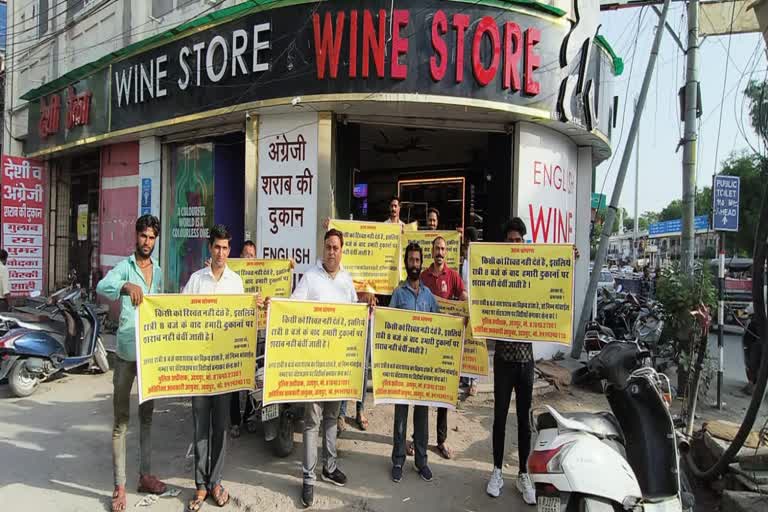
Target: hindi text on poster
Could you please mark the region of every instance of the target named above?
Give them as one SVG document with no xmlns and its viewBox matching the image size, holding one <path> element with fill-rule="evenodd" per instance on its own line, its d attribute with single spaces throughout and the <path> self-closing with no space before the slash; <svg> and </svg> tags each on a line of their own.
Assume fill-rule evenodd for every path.
<svg viewBox="0 0 768 512">
<path fill-rule="evenodd" d="M 469 279 L 470 321 L 472 336 L 478 338 L 492 338 L 510 341 L 538 341 L 570 344 L 573 320 L 573 273 L 574 267 L 573 246 L 565 244 L 516 244 L 472 243 L 469 249 L 470 272 Z"/>
<path fill-rule="evenodd" d="M 255 367 L 257 307 L 254 295 L 169 295 L 146 295 L 137 313 L 136 337 L 140 402 L 157 398 L 222 394 L 239 390 L 254 389 Z"/>
<path fill-rule="evenodd" d="M 465 328 L 463 346 L 461 370 L 461 377 L 484 377 L 489 375 L 489 359 L 486 339 L 473 339 L 469 330 Z M 463 319 L 468 318 L 468 306 L 467 301 L 460 301 L 444 299 L 439 297 L 435 297 L 439 305 L 441 313 L 456 316 L 462 317 Z"/>
<path fill-rule="evenodd" d="M 290 296 L 292 275 L 290 260 L 273 260 L 238 258 L 230 258 L 227 262 L 228 267 L 234 272 L 240 275 L 243 282 L 245 292 L 249 294 L 260 293 L 263 298 L 284 298 Z M 258 329 L 266 329 L 267 311 L 263 309 L 259 311 Z"/>
<path fill-rule="evenodd" d="M 337 229 L 344 234 L 344 242 L 342 264 L 345 270 L 351 274 L 357 291 L 387 295 L 391 294 L 400 281 L 400 238 L 402 229 L 399 225 L 379 222 L 366 222 L 339 220 L 335 219 L 330 221 L 329 229 Z"/>
<path fill-rule="evenodd" d="M 435 406 L 454 408 L 458 398 L 457 394 L 461 361 L 464 320 L 455 316 L 389 308 L 375 308 L 372 340 L 372 355 L 374 394 L 375 403 L 393 403 Z"/>
<path fill-rule="evenodd" d="M 361 400 L 364 382 L 368 315 L 367 304 L 322 303 L 318 302 L 277 299 L 270 302 L 268 317 L 265 360 L 264 403 L 309 402 L 347 400 Z"/>
</svg>

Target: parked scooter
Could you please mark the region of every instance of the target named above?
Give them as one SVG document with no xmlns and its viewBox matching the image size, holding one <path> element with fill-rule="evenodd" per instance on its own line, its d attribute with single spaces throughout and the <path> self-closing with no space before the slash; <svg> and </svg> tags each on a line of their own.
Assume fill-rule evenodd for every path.
<svg viewBox="0 0 768 512">
<path fill-rule="evenodd" d="M 251 403 L 251 415 L 245 419 L 247 430 L 252 433 L 256 431 L 259 421 L 262 425 L 265 439 L 276 456 L 283 458 L 288 456 L 293 452 L 294 444 L 293 436 L 295 428 L 295 422 L 303 418 L 303 404 L 297 403 L 271 404 L 264 407 L 263 400 L 264 374 L 265 370 L 264 365 L 265 342 L 264 338 L 259 337 L 257 347 L 255 389 L 247 395 Z"/>
<path fill-rule="evenodd" d="M 687 479 L 681 469 L 675 430 L 669 408 L 671 397 L 668 378 L 651 368 L 642 366 L 650 354 L 635 343 L 609 343 L 583 368 L 574 373 L 574 383 L 586 378 L 604 379 L 607 383 L 605 392 L 613 412 L 585 413 L 560 413 L 551 407 L 537 416 L 532 412 L 534 431 L 533 449 L 528 460 L 528 469 L 536 488 L 538 512 L 586 511 L 591 512 L 612 512 L 620 510 L 669 511 L 693 511 L 693 499 Z"/>
<path fill-rule="evenodd" d="M 37 308 L 42 311 L 53 309 L 64 318 L 62 323 L 47 315 L 32 315 L 25 313 L 0 313 L 0 321 L 4 326 L 4 331 L 0 339 L 0 380 L 7 376 L 11 391 L 18 397 L 26 397 L 35 392 L 39 384 L 60 371 L 67 371 L 93 362 L 100 373 L 106 372 L 109 368 L 106 351 L 100 338 L 100 321 L 92 305 L 79 302 L 81 289 L 70 286 L 55 293 L 43 304 Z"/>
</svg>

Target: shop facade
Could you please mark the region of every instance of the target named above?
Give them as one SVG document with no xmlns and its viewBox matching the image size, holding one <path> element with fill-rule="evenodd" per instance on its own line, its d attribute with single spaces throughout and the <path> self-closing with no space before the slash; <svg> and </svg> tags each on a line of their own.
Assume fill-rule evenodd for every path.
<svg viewBox="0 0 768 512">
<path fill-rule="evenodd" d="M 622 63 L 597 33 L 598 4 L 587 3 L 554 5 L 532 2 L 439 2 L 368 0 L 355 5 L 339 0 L 322 2 L 247 2 L 199 19 L 77 69 L 22 96 L 30 102 L 29 129 L 23 156 L 45 161 L 54 181 L 96 161 L 99 169 L 95 197 L 87 197 L 88 211 L 98 205 L 87 232 L 92 270 L 105 271 L 133 248 L 132 223 L 141 212 L 160 216 L 162 224 L 159 254 L 165 270 L 166 290 L 176 291 L 207 257 L 205 242 L 209 226 L 222 221 L 236 233 L 232 251 L 239 252 L 243 240 L 254 240 L 261 258 L 295 257 L 300 272 L 318 258 L 324 218 L 386 219 L 390 197 L 401 196 L 403 220 L 425 224 L 428 208 L 439 209 L 441 229 L 474 226 L 485 240 L 499 240 L 504 222 L 516 214 L 527 222 L 531 242 L 573 244 L 588 255 L 593 167 L 611 154 L 611 132 L 620 105 L 610 86 Z M 582 257 L 577 266 L 576 289 L 586 288 L 588 260 Z M 49 225 L 63 228 L 64 222 L 49 212 Z M 62 272 L 53 267 L 48 286 Z M 83 261 L 84 252 L 70 255 L 69 260 Z"/>
</svg>

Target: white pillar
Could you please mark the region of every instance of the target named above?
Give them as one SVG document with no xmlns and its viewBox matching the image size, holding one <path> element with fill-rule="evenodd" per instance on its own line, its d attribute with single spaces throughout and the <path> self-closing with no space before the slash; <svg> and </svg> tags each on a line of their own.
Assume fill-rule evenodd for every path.
<svg viewBox="0 0 768 512">
<path fill-rule="evenodd" d="M 576 218 L 575 243 L 581 256 L 576 260 L 574 282 L 574 330 L 581 313 L 584 302 L 583 298 L 587 291 L 589 279 L 590 246 L 589 241 L 589 230 L 591 219 L 591 209 L 592 173 L 593 167 L 591 147 L 579 147 L 578 152 L 577 169 Z M 599 272 L 600 268 L 594 270 Z"/>
<path fill-rule="evenodd" d="M 162 145 L 158 137 L 146 137 L 139 140 L 139 183 L 138 192 L 139 196 L 137 217 L 147 213 L 157 216 L 163 225 L 164 221 L 161 210 L 161 191 Z M 162 237 L 159 237 L 155 248 L 154 257 L 160 259 Z"/>
</svg>

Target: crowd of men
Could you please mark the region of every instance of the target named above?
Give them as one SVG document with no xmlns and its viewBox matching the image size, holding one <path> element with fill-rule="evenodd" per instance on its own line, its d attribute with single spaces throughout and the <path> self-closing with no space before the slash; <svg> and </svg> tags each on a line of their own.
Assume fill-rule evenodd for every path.
<svg viewBox="0 0 768 512">
<path fill-rule="evenodd" d="M 460 271 L 446 265 L 446 239 L 436 236 L 430 247 L 432 262 L 424 269 L 425 249 L 413 242 L 406 247 L 404 258 L 407 277 L 388 297 L 356 292 L 351 275 L 342 266 L 344 236 L 339 230 L 325 231 L 322 258 L 304 274 L 291 295 L 293 299 L 340 303 L 361 302 L 423 312 L 440 312 L 436 298 L 467 300 L 466 285 L 468 266 L 465 258 Z M 96 287 L 100 295 L 121 305 L 113 379 L 113 444 L 114 489 L 112 497 L 112 511 L 119 512 L 126 510 L 126 434 L 130 416 L 129 397 L 137 372 L 135 345 L 135 312 L 145 294 L 163 293 L 163 272 L 152 255 L 160 230 L 159 219 L 145 214 L 136 221 L 136 244 L 134 253 L 114 267 Z M 519 461 L 517 487 L 525 503 L 536 504 L 535 491 L 527 472 L 527 458 L 530 447 L 529 411 L 532 399 L 534 367 L 531 344 L 496 341 L 493 363 L 494 375 L 493 469 L 486 491 L 493 498 L 500 495 L 504 482 L 502 474 L 506 422 L 513 390 L 516 395 Z M 210 497 L 219 508 L 225 506 L 231 497 L 222 483 L 228 437 L 240 436 L 240 426 L 252 413 L 247 399 L 245 414 L 241 414 L 239 393 L 192 397 L 194 433 L 194 473 L 196 489 L 186 508 L 192 512 L 199 510 Z M 345 486 L 349 480 L 337 464 L 336 440 L 345 425 L 346 403 L 336 402 L 305 403 L 301 501 L 306 508 L 312 506 L 318 461 L 319 432 L 322 437 L 321 479 L 337 486 Z M 396 405 L 393 426 L 391 480 L 396 483 L 402 481 L 406 457 L 413 456 L 418 477 L 428 482 L 433 479 L 427 456 L 428 407 L 413 406 L 413 440 L 406 440 L 409 405 Z M 242 278 L 227 267 L 232 238 L 226 227 L 218 225 L 209 230 L 210 260 L 189 278 L 183 289 L 183 294 L 244 294 Z M 162 495 L 168 487 L 151 472 L 151 434 L 153 400 L 139 404 L 139 469 L 138 492 Z M 448 443 L 448 412 L 446 408 L 437 408 L 437 449 L 442 458 L 452 458 L 454 454 Z M 527 230 L 522 220 L 515 217 L 505 228 L 505 242 L 522 243 Z M 400 201 L 396 196 L 390 202 L 390 215 L 386 222 L 403 224 L 399 217 Z M 356 422 L 363 431 L 369 425 L 363 413 L 363 401 L 356 404 Z M 429 229 L 436 230 L 439 224 L 439 211 L 430 209 L 427 219 Z M 469 227 L 464 235 L 463 255 L 468 244 L 477 240 L 477 232 Z M 254 243 L 246 241 L 240 257 L 251 258 L 256 254 Z M 257 296 L 257 306 L 264 307 L 270 299 Z M 471 394 L 476 391 L 476 382 L 465 382 Z"/>
</svg>

